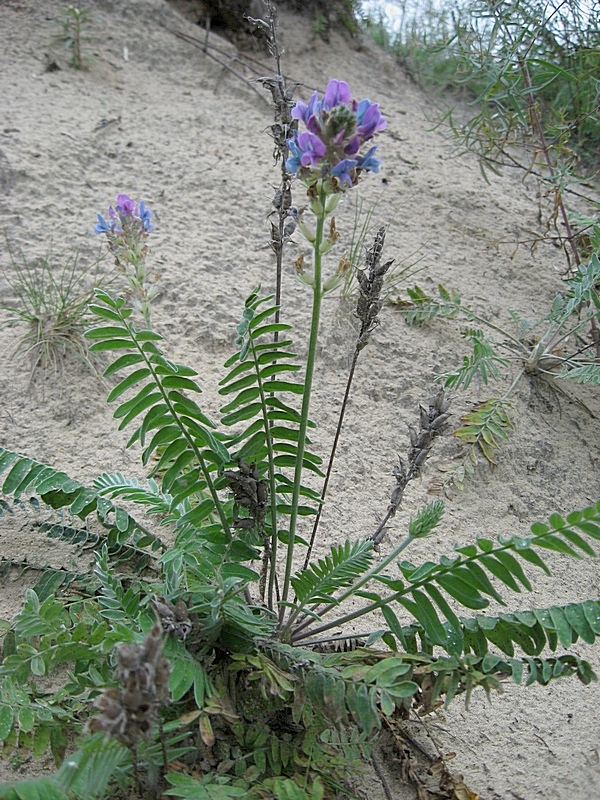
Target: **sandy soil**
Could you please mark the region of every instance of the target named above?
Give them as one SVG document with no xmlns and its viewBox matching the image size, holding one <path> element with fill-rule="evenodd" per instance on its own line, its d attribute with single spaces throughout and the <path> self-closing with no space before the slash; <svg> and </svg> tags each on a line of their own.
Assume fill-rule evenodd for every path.
<svg viewBox="0 0 600 800">
<path fill-rule="evenodd" d="M 92 232 L 97 210 L 103 212 L 121 190 L 147 202 L 156 215 L 151 255 L 163 290 L 154 310 L 154 323 L 174 358 L 198 368 L 207 410 L 215 414 L 220 404 L 214 387 L 228 356 L 245 296 L 260 282 L 268 291 L 274 282 L 267 215 L 279 170 L 273 166 L 269 107 L 246 85 L 175 34 L 177 30 L 202 40 L 203 32 L 162 0 L 98 0 L 93 5 L 95 41 L 88 43 L 88 71 L 68 69 L 68 56 L 54 40 L 63 3 L 50 0 L 6 0 L 0 3 L 0 184 L 0 219 L 15 253 L 22 249 L 28 260 L 44 254 L 52 240 L 54 253 L 63 260 L 78 249 L 88 261 L 100 246 Z M 442 129 L 432 130 L 433 104 L 390 59 L 365 41 L 353 42 L 333 35 L 329 44 L 313 40 L 308 22 L 282 16 L 281 32 L 286 74 L 305 85 L 300 93 L 305 99 L 315 86 L 322 90 L 330 77 L 348 80 L 355 96 L 380 102 L 390 125 L 380 137 L 381 175 L 366 178 L 358 191 L 366 209 L 377 202 L 372 227 L 390 223 L 385 254 L 399 263 L 420 260 L 418 282 L 427 289 L 443 282 L 500 325 L 509 322 L 509 308 L 533 320 L 542 314 L 559 288 L 565 264 L 560 250 L 542 242 L 534 250 L 526 243 L 542 235 L 549 210 L 535 180 L 508 173 L 487 185 L 473 156 L 458 155 Z M 484 696 L 475 696 L 467 713 L 461 700 L 429 725 L 442 753 L 456 752 L 453 765 L 484 800 L 582 800 L 600 795 L 599 689 L 568 679 L 542 689 L 510 686 L 489 705 Z M 513 397 L 516 429 L 493 469 L 484 467 L 448 502 L 444 524 L 409 555 L 413 561 L 436 556 L 481 534 L 526 533 L 531 523 L 555 511 L 564 513 L 598 500 L 598 397 L 590 390 L 571 390 L 596 416 L 565 398 L 559 407 L 532 398 L 524 383 Z M 465 350 L 458 324 L 440 320 L 423 329 L 410 329 L 391 305 L 361 361 L 330 496 L 321 545 L 371 532 L 387 507 L 394 463 L 407 447 L 406 425 L 414 421 L 436 373 L 455 367 Z M 0 444 L 57 466 L 84 482 L 107 470 L 143 478 L 136 451 L 127 451 L 97 381 L 77 365 L 63 381 L 50 378 L 34 393 L 29 389 L 27 363 L 10 358 L 21 329 L 3 331 L 0 361 Z M 353 345 L 351 321 L 338 299 L 326 301 L 314 412 L 319 424 L 315 447 L 329 448 Z M 542 606 L 599 596 L 597 564 L 550 557 L 555 576 L 537 582 L 534 597 L 517 598 L 515 607 Z M 3 517 L 0 521 L 0 556 L 59 564 L 88 558 Z M 308 325 L 308 291 L 294 279 L 291 264 L 302 248 L 299 238 L 288 250 L 284 312 L 296 328 L 300 351 Z M 428 481 L 457 453 L 458 443 L 449 436 L 437 448 L 422 482 L 410 486 L 396 530 L 427 498 Z M 18 608 L 28 581 L 2 581 L 0 614 L 8 619 Z M 337 222 L 344 241 L 352 236 L 355 196 L 341 204 Z M 473 387 L 454 401 L 457 416 L 487 391 Z M 234 58 L 235 47 L 212 34 L 212 41 Z M 575 647 L 600 669 L 597 650 Z M 244 54 L 263 61 L 265 75 L 273 69 L 257 50 Z M 395 796 L 415 796 L 395 781 Z M 0 779 L 14 780 L 14 773 L 4 765 Z M 3 269 L 9 264 L 6 250 L 0 256 Z"/>
</svg>

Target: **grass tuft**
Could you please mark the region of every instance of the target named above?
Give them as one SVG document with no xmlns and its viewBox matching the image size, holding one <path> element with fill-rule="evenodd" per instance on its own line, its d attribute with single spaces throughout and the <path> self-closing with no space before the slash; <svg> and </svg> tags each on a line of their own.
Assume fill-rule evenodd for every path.
<svg viewBox="0 0 600 800">
<path fill-rule="evenodd" d="M 105 256 L 95 259 L 88 268 L 81 268 L 79 252 L 60 264 L 50 248 L 45 256 L 28 261 L 22 252 L 16 257 L 7 239 L 6 246 L 9 266 L 2 269 L 3 278 L 8 285 L 9 301 L 0 303 L 0 329 L 19 327 L 21 331 L 17 342 L 11 353 L 12 358 L 24 358 L 29 362 L 30 386 L 35 385 L 41 373 L 51 373 L 55 379 L 63 377 L 68 359 L 74 356 L 89 368 L 92 373 L 99 375 L 97 357 L 90 353 L 83 333 L 90 320 L 87 306 L 93 297 L 95 289 L 110 282 L 100 272 L 99 268 Z"/>
</svg>

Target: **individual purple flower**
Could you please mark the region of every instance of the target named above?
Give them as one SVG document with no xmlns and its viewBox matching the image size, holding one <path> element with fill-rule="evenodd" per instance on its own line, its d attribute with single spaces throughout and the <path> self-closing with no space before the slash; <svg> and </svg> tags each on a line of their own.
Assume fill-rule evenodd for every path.
<svg viewBox="0 0 600 800">
<path fill-rule="evenodd" d="M 150 221 L 153 215 L 151 210 L 146 207 L 145 202 L 141 200 L 139 208 L 139 217 L 143 225 L 144 229 L 148 232 L 152 232 L 154 229 L 152 224 Z"/>
<path fill-rule="evenodd" d="M 345 155 L 349 156 L 353 156 L 357 154 L 360 148 L 361 144 L 360 138 L 356 135 L 344 148 Z"/>
<path fill-rule="evenodd" d="M 332 109 L 342 104 L 350 104 L 352 99 L 349 86 L 346 82 L 333 79 L 327 85 L 323 100 L 323 104 L 329 109 Z"/>
<path fill-rule="evenodd" d="M 119 194 L 117 197 L 117 211 L 127 216 L 134 216 L 139 218 L 139 210 L 137 204 L 125 194 Z"/>
<path fill-rule="evenodd" d="M 288 145 L 291 155 L 286 162 L 286 168 L 291 172 L 296 172 L 303 167 L 313 167 L 317 166 L 319 161 L 326 153 L 326 146 L 317 136 L 309 132 L 303 132 L 294 139 L 288 141 Z"/>
<path fill-rule="evenodd" d="M 298 172 L 302 167 L 301 160 L 302 152 L 294 139 L 287 140 L 287 145 L 290 155 L 286 161 L 286 168 L 289 173 L 294 174 Z"/>
<path fill-rule="evenodd" d="M 94 227 L 94 231 L 96 234 L 109 233 L 113 233 L 117 224 L 113 221 L 107 223 L 100 213 L 97 214 L 98 221 Z"/>
<path fill-rule="evenodd" d="M 317 166 L 319 159 L 325 155 L 326 151 L 326 147 L 319 137 L 312 133 L 308 132 L 300 133 L 297 140 L 299 148 L 302 152 L 301 160 L 302 166 Z"/>
<path fill-rule="evenodd" d="M 358 160 L 357 167 L 362 170 L 377 173 L 379 172 L 379 168 L 381 164 L 381 160 L 374 157 L 374 153 L 378 146 L 379 145 L 375 145 L 361 158 Z"/>
<path fill-rule="evenodd" d="M 311 97 L 308 104 L 301 101 L 297 102 L 291 112 L 292 119 L 302 119 L 308 128 L 309 119 L 316 114 L 319 109 L 318 94 L 316 90 Z"/>
<path fill-rule="evenodd" d="M 338 179 L 342 188 L 346 183 L 349 187 L 353 185 L 353 179 L 350 173 L 356 167 L 359 162 L 355 159 L 346 158 L 338 162 L 331 170 L 331 174 Z"/>
<path fill-rule="evenodd" d="M 357 112 L 357 121 L 358 123 L 357 132 L 366 140 L 372 137 L 374 133 L 387 127 L 387 122 L 382 116 L 377 103 L 372 103 L 368 100 L 364 100 L 358 105 Z"/>
</svg>

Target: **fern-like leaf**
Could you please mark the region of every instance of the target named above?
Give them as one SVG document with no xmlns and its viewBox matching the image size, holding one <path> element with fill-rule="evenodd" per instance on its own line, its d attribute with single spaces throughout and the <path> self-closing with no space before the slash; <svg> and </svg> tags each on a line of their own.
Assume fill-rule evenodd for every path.
<svg viewBox="0 0 600 800">
<path fill-rule="evenodd" d="M 104 618 L 112 622 L 124 622 L 130 624 L 139 618 L 141 611 L 140 587 L 134 583 L 125 591 L 120 580 L 111 567 L 109 561 L 108 549 L 104 546 L 96 555 L 96 563 L 94 569 L 95 576 L 99 579 L 101 587 L 98 601 L 100 608 L 100 612 Z"/>
<path fill-rule="evenodd" d="M 430 642 L 443 647 L 450 652 L 459 652 L 463 647 L 464 634 L 460 620 L 449 604 L 454 601 L 467 608 L 480 611 L 488 607 L 490 597 L 504 605 L 504 599 L 499 589 L 506 588 L 518 593 L 523 589 L 531 591 L 532 587 L 524 567 L 529 563 L 550 574 L 550 570 L 539 553 L 538 549 L 547 549 L 579 558 L 583 555 L 595 557 L 596 552 L 587 539 L 600 540 L 600 500 L 596 505 L 569 514 L 566 519 L 557 514 L 552 514 L 547 523 L 537 522 L 531 526 L 531 536 L 499 537 L 498 542 L 482 537 L 478 538 L 476 544 L 456 547 L 454 557 L 443 556 L 438 563 L 430 561 L 418 566 L 406 561 L 400 563 L 401 578 L 375 573 L 372 579 L 392 590 L 392 594 L 382 596 L 376 592 L 360 590 L 357 594 L 369 600 L 369 605 L 313 628 L 314 619 L 294 634 L 293 641 L 298 642 L 381 609 L 390 625 L 392 603 L 400 603 L 422 627 Z"/>
<path fill-rule="evenodd" d="M 443 557 L 439 563 L 428 562 L 418 567 L 403 561 L 400 566 L 404 578 L 409 584 L 401 589 L 396 598 L 421 624 L 431 642 L 452 651 L 461 648 L 465 633 L 456 615 L 452 612 L 440 590 L 462 605 L 477 610 L 485 609 L 489 603 L 488 597 L 492 597 L 498 602 L 505 602 L 493 583 L 497 581 L 514 592 L 531 591 L 532 587 L 519 558 L 549 572 L 544 561 L 534 548 L 544 548 L 578 557 L 583 553 L 592 557 L 597 555 L 584 536 L 600 540 L 600 500 L 597 506 L 571 513 L 565 521 L 560 515 L 551 515 L 548 524 L 537 522 L 531 528 L 532 536 L 526 538 L 515 536 L 508 538 L 500 537 L 499 543 L 480 537 L 475 545 L 456 548 L 457 556 L 452 559 Z M 592 629 L 583 616 L 585 606 L 577 612 L 574 607 L 569 610 L 586 641 L 593 636 Z M 573 636 L 565 624 L 563 637 L 565 642 Z M 381 581 L 396 588 L 397 583 L 381 577 Z M 498 636 L 502 637 L 501 628 L 506 628 L 508 621 L 503 619 L 504 625 L 500 625 Z M 519 630 L 518 634 L 525 641 L 525 631 Z M 510 636 L 505 636 L 506 645 L 510 648 Z M 442 620 L 449 622 L 449 628 L 445 628 Z"/>
<path fill-rule="evenodd" d="M 593 253 L 587 265 L 581 264 L 577 267 L 574 276 L 565 281 L 569 287 L 565 297 L 564 318 L 578 311 L 583 304 L 589 304 L 589 310 L 587 316 L 594 316 L 600 319 L 600 298 L 598 294 L 598 286 L 600 282 L 600 260 L 597 253 Z"/>
<path fill-rule="evenodd" d="M 197 394 L 202 391 L 195 380 L 196 370 L 167 360 L 157 343 L 163 338 L 152 330 L 140 330 L 130 321 L 131 309 L 126 308 L 121 298 L 114 300 L 106 292 L 96 291 L 97 302 L 90 307 L 100 317 L 111 322 L 86 332 L 86 336 L 93 341 L 89 350 L 104 352 L 118 351 L 118 357 L 104 372 L 108 375 L 133 367 L 109 394 L 109 402 L 120 400 L 125 393 L 135 390 L 135 395 L 119 403 L 114 413 L 121 430 L 136 420 L 137 425 L 127 445 L 137 442 L 144 448 L 142 458 L 145 464 L 158 449 L 160 454 L 151 474 L 162 473 L 161 490 L 173 496 L 172 505 L 176 506 L 183 498 L 195 493 L 207 516 L 214 510 L 218 510 L 224 530 L 229 531 L 229 524 L 219 499 L 211 473 L 230 462 L 229 454 L 216 430 L 216 426 L 189 396 L 190 392 Z M 209 497 L 212 504 L 201 504 Z"/>
<path fill-rule="evenodd" d="M 433 297 L 429 295 L 420 287 L 416 284 L 413 288 L 407 287 L 408 300 L 399 298 L 392 303 L 405 314 L 407 324 L 412 325 L 424 324 L 440 316 L 447 318 L 455 318 L 461 310 L 461 297 L 454 289 L 448 290 L 440 283 L 438 289 L 438 297 Z"/>
<path fill-rule="evenodd" d="M 301 607 L 313 604 L 334 602 L 332 595 L 341 588 L 350 586 L 352 582 L 367 570 L 372 560 L 372 552 L 373 542 L 369 540 L 352 543 L 348 541 L 342 546 L 332 546 L 330 555 L 305 569 L 292 578 L 291 582 Z"/>
<path fill-rule="evenodd" d="M 454 435 L 462 441 L 471 444 L 478 449 L 490 463 L 496 463 L 493 452 L 500 447 L 500 443 L 508 441 L 507 430 L 514 428 L 507 410 L 513 406 L 505 399 L 491 398 L 480 403 L 470 412 L 461 417 L 462 426 L 455 431 Z"/>
<path fill-rule="evenodd" d="M 455 618 L 452 612 L 444 615 L 450 621 L 441 623 L 446 634 L 433 639 L 429 636 L 424 625 L 419 622 L 407 626 L 402 625 L 391 608 L 386 608 L 385 617 L 389 627 L 388 633 L 394 638 L 390 642 L 395 651 L 399 646 L 413 653 L 417 652 L 416 634 L 418 634 L 425 652 L 432 652 L 434 645 L 441 645 L 452 655 L 459 656 L 470 653 L 482 658 L 488 654 L 490 644 L 506 655 L 514 657 L 516 647 L 528 657 L 539 657 L 546 647 L 554 652 L 559 644 L 568 647 L 580 639 L 591 645 L 600 633 L 600 603 L 592 600 L 544 609 L 520 610 L 498 616 L 478 615 L 471 618 Z M 431 595 L 438 607 L 443 607 L 435 590 Z M 428 593 L 434 587 L 428 586 Z"/>
<path fill-rule="evenodd" d="M 93 487 L 102 496 L 114 498 L 119 497 L 137 504 L 146 506 L 146 513 L 163 514 L 169 514 L 172 509 L 172 496 L 162 492 L 157 483 L 152 479 L 148 480 L 146 487 L 140 486 L 136 479 L 129 479 L 118 473 L 104 473 L 94 480 Z"/>
<path fill-rule="evenodd" d="M 224 776 L 216 777 L 212 775 L 199 779 L 195 779 L 188 775 L 181 773 L 171 772 L 165 776 L 171 787 L 164 792 L 165 795 L 188 800 L 232 800 L 239 798 L 246 797 L 248 793 L 247 789 L 230 785 L 230 778 Z"/>
<path fill-rule="evenodd" d="M 287 339 L 273 341 L 273 334 L 287 334 L 292 327 L 282 323 L 269 322 L 279 309 L 272 305 L 260 311 L 260 306 L 273 298 L 260 298 L 253 292 L 246 301 L 243 320 L 238 327 L 240 349 L 225 364 L 231 370 L 220 382 L 220 393 L 224 396 L 235 395 L 221 410 L 223 424 L 230 426 L 251 420 L 232 440 L 234 445 L 244 444 L 235 455 L 235 459 L 241 458 L 248 462 L 265 460 L 270 444 L 273 451 L 289 453 L 292 457 L 297 451 L 299 413 L 281 398 L 288 393 L 301 397 L 304 391 L 304 384 L 279 377 L 285 373 L 291 374 L 300 370 L 300 365 L 288 362 L 297 357 L 288 349 L 292 342 Z M 320 459 L 309 455 L 306 459 L 307 467 L 317 472 Z"/>
<path fill-rule="evenodd" d="M 294 468 L 299 458 L 299 439 L 300 413 L 290 403 L 290 398 L 302 398 L 305 384 L 291 379 L 301 367 L 294 362 L 296 355 L 290 351 L 291 341 L 286 337 L 291 326 L 273 321 L 279 308 L 270 305 L 271 297 L 260 298 L 256 290 L 247 298 L 242 320 L 238 326 L 238 351 L 225 363 L 230 372 L 220 382 L 220 394 L 231 399 L 221 410 L 223 424 L 239 428 L 228 441 L 234 460 L 255 465 L 256 473 L 268 483 L 270 497 L 264 523 L 267 534 L 271 536 L 272 546 L 276 546 L 276 535 L 279 530 L 278 517 L 291 512 L 291 495 L 293 484 L 284 471 Z M 314 514 L 320 496 L 307 487 L 301 486 L 300 494 L 314 503 L 301 505 L 297 510 L 300 515 Z M 302 462 L 304 468 L 321 476 L 321 459 L 305 449 Z"/>
<path fill-rule="evenodd" d="M 167 548 L 158 537 L 148 531 L 127 512 L 100 494 L 50 466 L 15 452 L 0 447 L 0 474 L 7 471 L 0 492 L 17 500 L 27 497 L 37 496 L 41 502 L 51 509 L 68 511 L 73 517 L 85 520 L 88 515 L 95 513 L 107 532 L 106 541 L 112 552 L 127 542 L 137 549 L 149 546 L 153 550 L 163 550 Z M 62 525 L 52 526 L 44 523 L 44 529 L 52 536 L 78 541 L 92 533 Z M 94 546 L 101 540 L 95 533 Z"/>
<path fill-rule="evenodd" d="M 473 356 L 463 356 L 463 364 L 453 372 L 440 374 L 439 379 L 443 379 L 446 387 L 467 389 L 475 375 L 486 385 L 492 380 L 498 380 L 501 376 L 500 367 L 508 365 L 508 359 L 499 356 L 495 350 L 495 342 L 484 334 L 483 330 L 468 328 L 462 331 L 462 336 L 470 341 L 473 347 Z"/>
<path fill-rule="evenodd" d="M 564 365 L 560 373 L 556 374 L 558 378 L 572 380 L 580 384 L 586 384 L 594 386 L 600 385 L 600 364 L 588 364 L 584 366 L 572 366 L 574 362 L 570 362 Z"/>
</svg>

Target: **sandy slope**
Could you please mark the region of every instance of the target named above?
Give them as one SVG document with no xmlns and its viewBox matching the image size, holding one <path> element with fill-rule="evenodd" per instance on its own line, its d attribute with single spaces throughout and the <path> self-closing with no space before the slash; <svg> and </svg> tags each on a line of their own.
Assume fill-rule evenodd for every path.
<svg viewBox="0 0 600 800">
<path fill-rule="evenodd" d="M 152 253 L 163 289 L 153 319 L 174 358 L 198 368 L 208 410 L 215 412 L 220 404 L 213 385 L 228 354 L 245 295 L 260 282 L 268 290 L 273 283 L 267 216 L 278 173 L 272 162 L 268 107 L 248 87 L 174 35 L 175 29 L 201 38 L 202 33 L 161 0 L 98 0 L 94 5 L 93 59 L 87 72 L 68 70 L 64 53 L 53 43 L 62 2 L 9 0 L 0 4 L 0 82 L 2 125 L 0 131 L 0 220 L 14 249 L 22 248 L 28 260 L 44 253 L 52 239 L 55 253 L 64 258 L 78 248 L 88 257 L 98 249 L 91 230 L 96 218 L 121 190 L 146 201 L 156 214 Z M 380 101 L 390 125 L 380 137 L 381 175 L 368 177 L 359 188 L 366 208 L 377 202 L 372 225 L 390 223 L 386 253 L 398 262 L 420 260 L 419 284 L 432 289 L 440 281 L 500 325 L 509 321 L 509 308 L 533 319 L 542 313 L 558 290 L 564 264 L 560 251 L 548 244 L 518 245 L 542 234 L 535 181 L 508 174 L 486 185 L 473 156 L 457 156 L 442 130 L 431 130 L 432 104 L 389 59 L 366 42 L 352 43 L 333 36 L 330 45 L 313 41 L 307 22 L 283 17 L 281 34 L 287 75 L 304 83 L 303 97 L 332 77 L 348 80 L 355 96 Z M 580 800 L 600 794 L 598 687 L 583 688 L 574 679 L 528 690 L 511 686 L 490 705 L 477 695 L 468 714 L 460 700 L 430 727 L 443 752 L 456 751 L 455 764 L 482 798 Z M 413 422 L 435 374 L 455 366 L 466 349 L 456 323 L 438 321 L 425 329 L 410 329 L 390 306 L 360 364 L 324 525 L 323 544 L 370 532 L 386 509 L 397 453 L 407 450 L 406 424 Z M 561 409 L 533 400 L 525 383 L 514 397 L 516 430 L 493 470 L 483 468 L 448 504 L 444 525 L 410 554 L 413 561 L 436 556 L 480 533 L 525 533 L 534 520 L 583 506 L 598 499 L 598 423 L 574 403 L 562 399 Z M 77 367 L 65 382 L 50 380 L 35 395 L 28 390 L 27 364 L 8 358 L 19 331 L 2 332 L 0 371 L 0 444 L 46 461 L 85 481 L 105 470 L 143 477 L 135 452 L 127 451 L 96 381 Z M 320 421 L 315 446 L 329 446 L 353 344 L 353 330 L 338 300 L 327 300 L 314 416 Z M 599 595 L 597 565 L 552 558 L 554 579 L 539 581 L 533 598 L 523 597 L 521 605 L 546 606 Z M 61 562 L 87 558 L 4 520 L 0 520 L 0 555 Z M 301 251 L 300 239 L 289 250 L 283 311 L 297 327 L 300 351 L 308 321 L 308 292 L 292 278 L 291 262 Z M 428 479 L 457 452 L 456 442 L 447 438 L 437 449 L 422 483 L 410 486 L 397 530 L 427 498 Z M 2 585 L 2 615 L 8 618 L 17 610 L 26 584 L 21 580 Z M 354 199 L 349 196 L 340 207 L 338 226 L 347 242 L 353 229 Z M 486 392 L 475 387 L 454 401 L 457 415 Z M 592 391 L 574 392 L 597 416 L 600 406 Z M 232 57 L 235 48 L 213 38 Z M 45 71 L 53 59 L 64 68 Z M 597 651 L 586 655 L 599 667 Z"/>
</svg>

